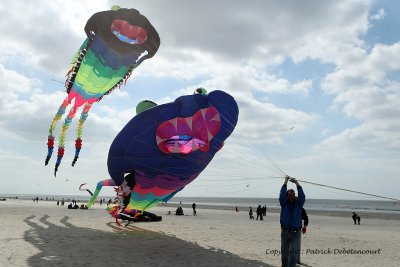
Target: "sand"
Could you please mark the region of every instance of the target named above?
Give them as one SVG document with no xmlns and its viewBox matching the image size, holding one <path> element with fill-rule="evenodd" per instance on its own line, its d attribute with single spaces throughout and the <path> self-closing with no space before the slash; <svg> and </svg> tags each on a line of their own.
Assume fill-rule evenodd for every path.
<svg viewBox="0 0 400 267">
<path fill-rule="evenodd" d="M 163 222 L 141 223 L 132 223 L 127 226 L 118 227 L 110 216 L 104 210 L 105 206 L 95 205 L 91 210 L 68 210 L 66 206 L 62 207 L 51 201 L 41 201 L 34 203 L 29 200 L 8 199 L 0 202 L 0 266 L 280 266 L 280 230 L 278 213 L 268 213 L 264 221 L 249 220 L 247 211 L 241 211 L 214 209 L 203 209 L 198 205 L 197 216 L 191 216 L 191 209 L 184 208 L 185 216 L 167 215 L 168 211 L 174 211 L 173 207 L 164 206 L 156 207 L 150 211 L 163 216 Z M 302 266 L 397 266 L 400 261 L 400 254 L 398 250 L 400 242 L 399 221 L 394 215 L 392 220 L 390 215 L 365 216 L 361 221 L 361 225 L 354 225 L 350 216 L 335 216 L 325 213 L 319 215 L 314 210 L 310 216 L 310 224 L 307 232 L 302 238 Z"/>
</svg>

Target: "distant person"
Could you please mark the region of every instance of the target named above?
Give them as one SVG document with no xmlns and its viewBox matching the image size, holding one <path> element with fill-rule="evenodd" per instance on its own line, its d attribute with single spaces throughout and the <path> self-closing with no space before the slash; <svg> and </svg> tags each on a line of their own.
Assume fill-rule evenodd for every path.
<svg viewBox="0 0 400 267">
<path fill-rule="evenodd" d="M 264 216 L 266 216 L 267 208 L 265 204 L 262 209 L 263 215 Z"/>
<path fill-rule="evenodd" d="M 70 203 L 67 207 L 68 209 L 72 209 L 73 207 L 72 203 Z"/>
<path fill-rule="evenodd" d="M 100 205 L 102 205 L 103 201 L 104 200 L 100 199 Z"/>
<path fill-rule="evenodd" d="M 237 212 L 239 212 L 239 210 L 237 206 L 235 208 L 236 213 Z"/>
<path fill-rule="evenodd" d="M 286 176 L 285 181 L 281 188 L 279 198 L 281 209 L 280 217 L 281 231 L 281 255 L 282 267 L 295 267 L 300 251 L 298 251 L 302 226 L 302 209 L 305 202 L 305 195 L 302 188 L 296 179 Z M 296 199 L 295 191 L 292 189 L 287 190 L 287 184 L 289 180 L 296 185 L 298 193 L 298 198 Z"/>
<path fill-rule="evenodd" d="M 59 206 L 59 201 L 57 201 L 57 206 Z"/>
<path fill-rule="evenodd" d="M 250 206 L 249 211 L 249 216 L 250 220 L 254 219 L 253 212 L 252 208 Z"/>
<path fill-rule="evenodd" d="M 176 210 L 175 215 L 181 216 L 184 215 L 182 207 L 179 206 Z"/>
<path fill-rule="evenodd" d="M 357 215 L 357 219 L 358 225 L 360 225 L 360 221 L 361 219 L 359 215 Z"/>
<path fill-rule="evenodd" d="M 256 219 L 257 221 L 260 217 L 260 220 L 263 220 L 263 213 L 261 205 L 258 205 L 257 210 L 256 208 L 256 212 L 257 216 Z"/>
<path fill-rule="evenodd" d="M 354 222 L 354 224 L 357 224 L 357 219 L 358 215 L 354 212 L 353 213 L 352 218 Z"/>
<path fill-rule="evenodd" d="M 304 235 L 307 231 L 307 228 L 309 223 L 309 219 L 305 209 L 303 207 L 302 209 L 302 214 L 301 216 L 302 220 L 304 223 L 302 226 L 302 230 L 301 230 Z M 298 250 L 300 253 L 298 253 L 297 264 L 301 264 L 301 258 L 300 260 L 301 253 L 301 236 L 300 234 L 300 238 Z"/>
<path fill-rule="evenodd" d="M 197 216 L 196 208 L 196 204 L 194 202 L 192 205 L 193 212 L 193 216 Z"/>
</svg>

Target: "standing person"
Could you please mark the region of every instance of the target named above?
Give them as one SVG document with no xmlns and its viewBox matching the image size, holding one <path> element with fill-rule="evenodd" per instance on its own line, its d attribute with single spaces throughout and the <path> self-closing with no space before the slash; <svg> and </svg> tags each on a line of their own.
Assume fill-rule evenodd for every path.
<svg viewBox="0 0 400 267">
<path fill-rule="evenodd" d="M 297 248 L 299 247 L 300 238 L 302 222 L 301 218 L 302 210 L 305 200 L 305 195 L 302 188 L 296 179 L 286 176 L 285 181 L 281 188 L 280 193 L 279 200 L 281 208 L 280 218 L 281 230 L 281 255 L 282 267 L 295 267 L 298 256 L 300 252 Z M 292 189 L 287 190 L 287 184 L 289 180 L 296 185 L 298 193 L 298 198 L 296 199 L 295 191 Z"/>
<path fill-rule="evenodd" d="M 193 212 L 193 216 L 197 216 L 196 208 L 196 204 L 194 202 L 192 205 Z"/>
<path fill-rule="evenodd" d="M 302 220 L 304 223 L 301 230 L 304 235 L 306 233 L 309 221 L 309 219 L 305 209 L 303 207 L 302 210 L 302 214 L 301 216 Z M 297 264 L 301 264 L 300 255 L 301 255 L 301 234 L 300 236 L 299 245 L 298 250 L 300 253 L 298 253 Z"/>
<path fill-rule="evenodd" d="M 263 220 L 263 213 L 261 205 L 258 205 L 256 212 L 257 216 L 256 219 L 257 221 L 260 216 L 260 220 Z"/>
<path fill-rule="evenodd" d="M 249 211 L 249 216 L 250 220 L 254 219 L 253 212 L 252 208 L 250 206 Z"/>
<path fill-rule="evenodd" d="M 354 211 L 352 217 L 352 218 L 354 222 L 354 224 L 356 224 L 357 216 L 358 216 Z"/>
<path fill-rule="evenodd" d="M 358 225 L 360 225 L 360 221 L 361 219 L 359 215 L 357 215 L 357 219 Z"/>
</svg>

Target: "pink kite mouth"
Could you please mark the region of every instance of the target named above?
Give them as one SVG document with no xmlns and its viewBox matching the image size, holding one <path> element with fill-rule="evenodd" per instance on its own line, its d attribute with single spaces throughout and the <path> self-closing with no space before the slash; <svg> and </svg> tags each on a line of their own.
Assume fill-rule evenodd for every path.
<svg viewBox="0 0 400 267">
<path fill-rule="evenodd" d="M 122 41 L 126 43 L 133 44 L 143 44 L 147 39 L 147 34 L 146 30 L 138 26 L 134 26 L 130 24 L 126 21 L 118 19 L 117 19 L 113 21 L 111 25 L 111 29 L 112 33 Z"/>
<path fill-rule="evenodd" d="M 212 107 L 207 108 L 197 111 L 194 115 L 185 118 L 181 117 L 175 118 L 161 123 L 156 132 L 156 141 L 160 150 L 165 153 L 175 153 L 188 154 L 197 150 L 203 151 L 208 151 L 209 147 L 209 143 L 219 131 L 221 124 L 220 114 L 216 108 Z"/>
</svg>

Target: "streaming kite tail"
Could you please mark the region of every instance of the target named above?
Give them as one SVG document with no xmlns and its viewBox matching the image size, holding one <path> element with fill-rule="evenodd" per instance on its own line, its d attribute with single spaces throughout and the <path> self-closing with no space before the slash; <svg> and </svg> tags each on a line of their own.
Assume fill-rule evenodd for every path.
<svg viewBox="0 0 400 267">
<path fill-rule="evenodd" d="M 88 189 L 82 189 L 82 186 L 87 184 L 86 183 L 82 184 L 81 184 L 79 188 L 80 191 L 87 191 L 92 197 L 93 195 L 92 191 L 91 191 Z"/>
<path fill-rule="evenodd" d="M 61 130 L 59 140 L 59 146 L 58 150 L 57 159 L 55 166 L 55 167 L 54 173 L 55 177 L 58 170 L 59 165 L 60 165 L 64 154 L 65 140 L 66 136 L 66 132 L 68 129 L 72 120 L 74 117 L 78 108 L 78 107 L 73 106 L 71 109 L 61 128 Z"/>
<path fill-rule="evenodd" d="M 89 209 L 91 207 L 96 200 L 97 197 L 100 192 L 102 187 L 105 186 L 116 186 L 116 183 L 111 179 L 106 179 L 108 180 L 99 181 L 97 184 L 95 191 L 90 199 L 86 205 Z"/>
<path fill-rule="evenodd" d="M 75 155 L 72 164 L 72 166 L 74 166 L 79 157 L 79 154 L 82 147 L 82 131 L 84 123 L 88 116 L 88 113 L 92 105 L 93 104 L 87 103 L 86 103 L 79 120 L 76 132 L 75 149 Z"/>
<path fill-rule="evenodd" d="M 54 147 L 54 136 L 50 135 L 48 137 L 47 147 L 48 145 L 48 151 L 45 161 L 45 166 L 47 166 L 52 155 Z"/>
<path fill-rule="evenodd" d="M 47 141 L 48 150 L 47 157 L 46 155 L 45 165 L 48 165 L 48 163 L 52 155 L 54 148 L 54 140 L 55 138 L 53 134 L 54 130 L 55 127 L 57 123 L 62 117 L 65 112 L 66 108 L 69 105 L 68 96 L 63 102 L 59 108 L 51 123 L 49 130 L 48 143 Z"/>
</svg>

